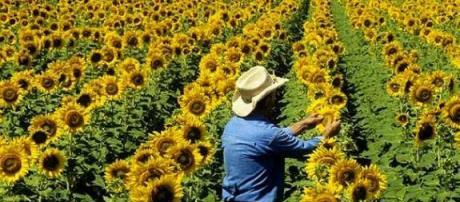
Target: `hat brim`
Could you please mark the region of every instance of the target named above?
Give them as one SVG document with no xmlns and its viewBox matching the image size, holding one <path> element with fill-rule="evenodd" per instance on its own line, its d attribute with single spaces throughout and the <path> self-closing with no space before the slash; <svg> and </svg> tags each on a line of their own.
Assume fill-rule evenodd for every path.
<svg viewBox="0 0 460 202">
<path fill-rule="evenodd" d="M 273 77 L 275 78 L 275 82 L 260 93 L 252 98 L 251 102 L 245 102 L 237 90 L 235 93 L 232 100 L 232 110 L 237 116 L 241 117 L 245 117 L 249 115 L 256 107 L 257 103 L 270 93 L 282 86 L 289 80 L 284 78 L 278 77 Z"/>
</svg>

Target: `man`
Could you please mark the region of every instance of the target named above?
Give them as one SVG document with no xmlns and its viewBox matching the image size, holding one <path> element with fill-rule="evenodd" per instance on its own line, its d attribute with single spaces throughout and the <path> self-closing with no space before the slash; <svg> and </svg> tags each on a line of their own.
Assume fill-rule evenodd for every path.
<svg viewBox="0 0 460 202">
<path fill-rule="evenodd" d="M 223 185 L 223 201 L 246 201 L 269 202 L 282 200 L 284 179 L 284 157 L 300 157 L 312 151 L 319 143 L 323 137 L 319 136 L 307 141 L 294 137 L 321 122 L 323 118 L 315 113 L 287 128 L 280 128 L 269 121 L 273 116 L 272 112 L 275 102 L 275 90 L 288 81 L 270 74 L 263 66 L 256 66 L 241 75 L 236 84 L 236 91 L 233 98 L 232 109 L 235 115 L 226 125 L 222 138 L 222 145 L 224 152 L 224 162 L 225 174 Z M 325 133 L 328 137 L 336 135 L 340 129 L 340 122 L 336 121 L 326 127 Z"/>
</svg>

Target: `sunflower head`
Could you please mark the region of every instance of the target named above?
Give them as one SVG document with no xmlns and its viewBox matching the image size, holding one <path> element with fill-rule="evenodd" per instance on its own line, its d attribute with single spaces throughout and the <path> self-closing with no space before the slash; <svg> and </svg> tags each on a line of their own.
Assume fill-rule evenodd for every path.
<svg viewBox="0 0 460 202">
<path fill-rule="evenodd" d="M 400 113 L 396 114 L 396 115 L 395 119 L 398 124 L 403 127 L 407 125 L 409 122 L 409 114 L 407 113 Z"/>
<path fill-rule="evenodd" d="M 429 104 L 433 102 L 434 96 L 434 87 L 431 83 L 427 82 L 423 82 L 419 81 L 414 84 L 410 89 L 410 99 L 412 103 L 418 106 L 421 106 Z"/>
<path fill-rule="evenodd" d="M 137 187 L 141 186 L 146 187 L 150 183 L 156 180 L 165 175 L 173 173 L 172 162 L 168 160 L 160 158 L 155 158 L 157 159 L 152 159 L 147 162 L 146 163 L 134 166 L 130 171 L 127 176 L 127 185 L 130 187 Z"/>
<path fill-rule="evenodd" d="M 24 150 L 10 146 L 2 146 L 0 149 L 0 176 L 1 176 L 0 180 L 10 184 L 15 182 L 27 174 L 29 167 L 29 162 L 25 153 Z"/>
<path fill-rule="evenodd" d="M 168 153 L 172 160 L 174 160 L 180 170 L 187 174 L 188 174 L 197 169 L 200 164 L 202 160 L 202 156 L 199 153 L 198 149 L 196 145 L 192 145 L 181 143 L 179 143 L 171 148 Z"/>
<path fill-rule="evenodd" d="M 385 175 L 381 173 L 380 169 L 379 169 L 376 165 L 372 164 L 369 166 L 364 167 L 360 174 L 360 178 L 368 180 L 368 190 L 373 196 L 377 197 L 385 190 L 387 185 L 387 181 Z"/>
<path fill-rule="evenodd" d="M 332 167 L 330 175 L 331 175 L 330 182 L 336 184 L 340 185 L 344 187 L 347 187 L 357 181 L 359 174 L 361 170 L 361 167 L 355 160 L 349 159 L 345 160 L 341 160 L 339 161 L 333 166 Z"/>
<path fill-rule="evenodd" d="M 460 97 L 458 96 L 452 96 L 449 100 L 445 105 L 442 112 L 443 120 L 450 126 L 457 129 L 460 129 Z"/>
<path fill-rule="evenodd" d="M 0 99 L 1 97 L 0 104 L 2 106 L 13 106 L 19 103 L 22 98 L 23 94 L 23 92 L 20 87 L 19 84 L 8 81 L 0 84 Z"/>
<path fill-rule="evenodd" d="M 309 177 L 311 177 L 319 181 L 323 181 L 327 179 L 329 172 L 330 168 L 335 165 L 338 161 L 345 159 L 345 157 L 344 153 L 337 149 L 338 148 L 328 149 L 324 147 L 320 147 L 314 151 L 310 156 L 307 162 L 306 167 L 306 171 Z"/>
<path fill-rule="evenodd" d="M 185 91 L 183 96 L 181 97 L 180 102 L 181 108 L 186 112 L 198 117 L 200 117 L 208 113 L 210 109 L 210 99 L 206 94 L 206 89 L 202 88 L 196 88 L 189 91 Z"/>
<path fill-rule="evenodd" d="M 130 171 L 130 167 L 127 161 L 123 160 L 117 160 L 105 168 L 105 172 L 104 177 L 106 181 L 107 182 L 111 182 L 117 179 L 122 180 L 126 180 L 127 176 Z"/>
<path fill-rule="evenodd" d="M 66 159 L 63 153 L 59 150 L 52 148 L 48 149 L 44 152 L 44 153 L 40 155 L 39 160 L 39 168 L 42 173 L 51 178 L 52 178 L 56 177 L 60 175 L 64 169 L 66 163 Z"/>
<path fill-rule="evenodd" d="M 132 191 L 130 196 L 131 200 L 136 201 L 149 201 L 154 202 L 158 201 L 165 202 L 180 202 L 183 196 L 182 188 L 180 184 L 182 177 L 171 174 L 163 176 L 159 179 L 152 182 L 146 188 L 140 189 L 136 189 Z"/>
<path fill-rule="evenodd" d="M 373 197 L 373 195 L 369 190 L 369 181 L 365 179 L 358 179 L 356 182 L 351 185 L 348 189 L 348 196 L 353 202 L 368 201 Z"/>
<path fill-rule="evenodd" d="M 198 142 L 202 140 L 206 137 L 207 131 L 207 130 L 204 124 L 198 119 L 193 116 L 185 115 L 188 118 L 182 120 L 184 121 L 181 124 L 181 131 L 183 132 L 182 137 L 186 140 L 193 144 Z"/>
<path fill-rule="evenodd" d="M 417 145 L 421 145 L 424 141 L 431 139 L 435 137 L 437 133 L 436 128 L 436 121 L 434 117 L 429 115 L 425 116 L 424 116 L 417 122 L 415 130 L 415 140 Z"/>
<path fill-rule="evenodd" d="M 57 111 L 57 115 L 59 119 L 59 120 L 63 126 L 72 132 L 74 132 L 82 130 L 84 126 L 88 123 L 90 118 L 88 113 L 84 110 L 84 108 L 79 105 L 75 103 L 70 103 L 68 104 L 63 106 Z"/>
</svg>

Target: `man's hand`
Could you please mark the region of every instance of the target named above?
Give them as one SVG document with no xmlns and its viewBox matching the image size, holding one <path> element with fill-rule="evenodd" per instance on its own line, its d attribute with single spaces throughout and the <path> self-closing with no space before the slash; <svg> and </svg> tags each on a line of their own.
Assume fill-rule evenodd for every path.
<svg viewBox="0 0 460 202">
<path fill-rule="evenodd" d="M 327 125 L 324 131 L 324 136 L 327 138 L 333 137 L 337 135 L 339 132 L 341 128 L 341 121 L 339 120 L 337 121 L 335 121 Z"/>
<path fill-rule="evenodd" d="M 308 129 L 312 128 L 318 124 L 323 120 L 323 117 L 315 113 L 316 114 L 312 114 L 308 117 L 292 125 L 290 128 L 296 136 L 297 135 L 299 134 L 306 129 Z"/>
<path fill-rule="evenodd" d="M 302 120 L 301 122 L 305 130 L 306 129 L 310 129 L 314 127 L 318 124 L 323 120 L 323 117 L 315 112 L 308 117 Z"/>
</svg>

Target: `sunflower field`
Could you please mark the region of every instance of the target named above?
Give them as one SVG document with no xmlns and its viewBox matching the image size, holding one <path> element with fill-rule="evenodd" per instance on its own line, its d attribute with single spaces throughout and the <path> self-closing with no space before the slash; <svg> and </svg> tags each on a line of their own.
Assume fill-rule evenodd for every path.
<svg viewBox="0 0 460 202">
<path fill-rule="evenodd" d="M 225 124 L 232 117 L 231 100 L 236 80 L 241 73 L 256 65 L 262 65 L 275 74 L 289 79 L 276 106 L 279 126 L 288 126 L 312 113 L 317 113 L 325 117 L 320 124 L 300 136 L 303 140 L 322 134 L 329 123 L 341 119 L 342 129 L 337 137 L 326 137 L 312 153 L 300 159 L 287 159 L 283 201 L 298 202 L 375 201 L 453 202 L 460 201 L 460 16 L 460 0 L 174 0 L 1 0 L 0 5 L 0 201 L 89 201 L 210 202 L 222 200 L 223 158 L 220 140 Z"/>
</svg>

